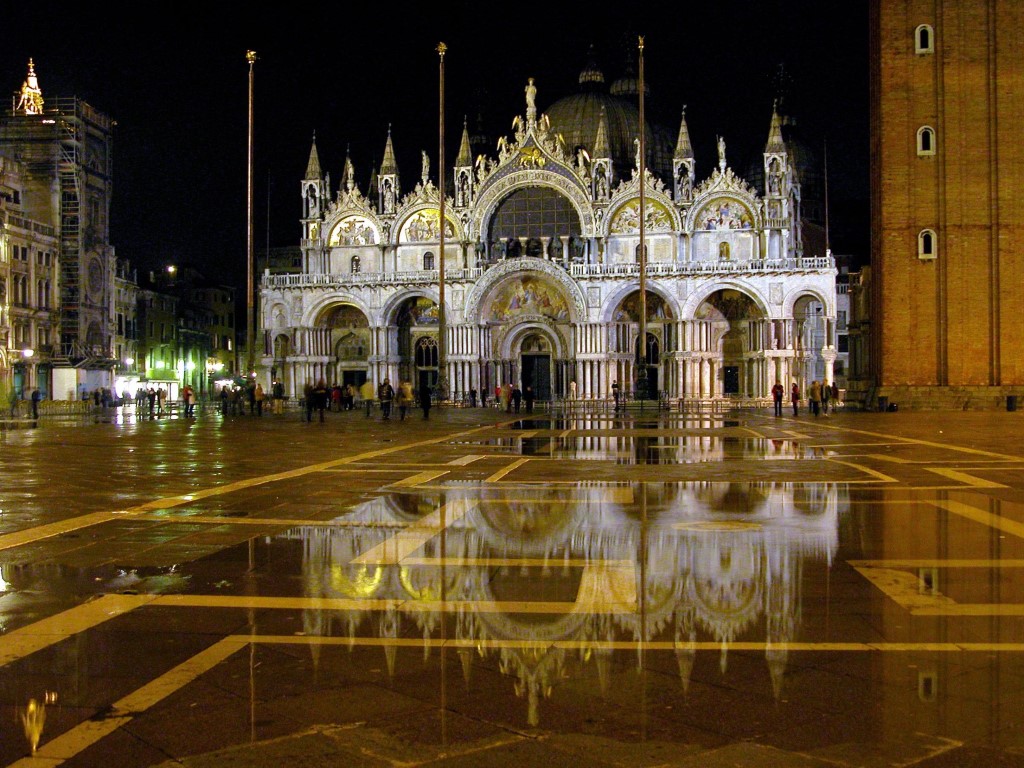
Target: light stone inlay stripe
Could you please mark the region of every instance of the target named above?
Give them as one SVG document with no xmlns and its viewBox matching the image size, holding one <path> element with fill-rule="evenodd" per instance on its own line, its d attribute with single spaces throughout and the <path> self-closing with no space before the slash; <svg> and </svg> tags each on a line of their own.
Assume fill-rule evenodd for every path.
<svg viewBox="0 0 1024 768">
<path fill-rule="evenodd" d="M 378 449 L 281 472 L 258 476 L 184 494 L 157 499 L 125 510 L 96 512 L 78 516 L 56 523 L 34 527 L 6 534 L 0 535 L 0 550 L 23 545 L 71 531 L 111 521 L 123 516 L 168 509 L 195 501 L 275 482 L 294 478 L 396 453 L 421 446 L 441 444 L 493 429 L 490 425 L 431 439 Z"/>
<path fill-rule="evenodd" d="M 110 714 L 101 719 L 87 720 L 43 744 L 33 755 L 11 764 L 20 768 L 40 768 L 44 766 L 56 766 L 73 757 L 132 720 L 136 716 L 192 682 L 234 653 L 248 646 L 250 641 L 246 637 L 230 636 L 223 639 L 114 703 Z"/>
<path fill-rule="evenodd" d="M 103 596 L 7 633 L 0 635 L 0 667 L 43 649 L 156 600 L 157 595 L 125 595 L 113 594 Z"/>
<path fill-rule="evenodd" d="M 477 505 L 460 500 L 446 504 L 352 560 L 351 564 L 398 564 L 406 557 L 422 548 L 426 542 L 435 537 L 451 524 L 461 519 Z"/>
</svg>

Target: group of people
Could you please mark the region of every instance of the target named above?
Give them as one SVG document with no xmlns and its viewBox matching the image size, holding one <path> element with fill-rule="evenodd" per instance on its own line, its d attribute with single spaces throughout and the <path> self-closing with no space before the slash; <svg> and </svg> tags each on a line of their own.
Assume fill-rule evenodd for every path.
<svg viewBox="0 0 1024 768">
<path fill-rule="evenodd" d="M 811 413 L 815 416 L 823 415 L 828 416 L 830 411 L 834 414 L 839 401 L 839 388 L 835 381 L 830 384 L 826 382 L 819 382 L 815 380 L 811 383 L 808 393 L 808 402 Z M 772 391 L 775 416 L 781 416 L 783 399 L 785 394 L 785 389 L 780 381 L 776 381 Z M 794 416 L 798 416 L 801 393 L 799 385 L 794 381 L 790 391 L 790 398 Z"/>
<path fill-rule="evenodd" d="M 29 399 L 31 406 L 31 410 L 30 417 L 34 420 L 38 420 L 39 416 L 39 403 L 43 400 L 39 388 L 34 388 L 31 393 Z M 20 399 L 16 390 L 12 388 L 10 392 L 9 401 L 10 417 L 15 419 L 17 412 Z"/>
<path fill-rule="evenodd" d="M 532 386 L 527 385 L 522 389 L 517 385 L 506 383 L 495 387 L 495 399 L 506 413 L 520 413 L 521 407 L 525 403 L 525 413 L 533 413 L 533 407 L 535 396 Z"/>
<path fill-rule="evenodd" d="M 417 399 L 422 410 L 424 419 L 429 419 L 429 413 L 432 403 L 432 395 L 430 387 L 425 382 L 415 394 L 411 382 L 404 380 L 400 382 L 397 391 L 386 377 L 375 389 L 371 381 L 367 379 L 359 388 L 359 395 L 365 406 L 365 414 L 368 419 L 372 416 L 375 401 L 379 403 L 382 420 L 390 420 L 393 408 L 397 408 L 400 420 L 405 420 L 410 408 L 414 407 Z M 322 377 L 314 386 L 310 381 L 304 389 L 305 417 L 306 422 L 312 422 L 314 411 L 318 413 L 320 422 L 324 422 L 324 415 L 334 400 L 333 390 L 341 389 L 339 410 L 353 410 L 356 390 L 351 384 L 341 387 L 329 388 Z"/>
</svg>

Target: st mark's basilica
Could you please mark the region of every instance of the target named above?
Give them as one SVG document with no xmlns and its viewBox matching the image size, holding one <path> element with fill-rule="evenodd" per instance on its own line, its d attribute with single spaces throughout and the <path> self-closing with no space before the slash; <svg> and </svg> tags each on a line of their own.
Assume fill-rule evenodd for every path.
<svg viewBox="0 0 1024 768">
<path fill-rule="evenodd" d="M 352 159 L 347 156 L 340 185 L 334 190 L 320 163 L 315 138 L 302 182 L 301 270 L 261 275 L 259 313 L 265 341 L 260 365 L 293 395 L 322 377 L 329 384 L 410 380 L 414 386 L 436 386 L 445 363 L 446 399 L 461 400 L 473 389 L 485 394 L 504 384 L 531 386 L 539 401 L 562 398 L 609 399 L 613 383 L 629 396 L 645 365 L 646 395 L 666 403 L 753 402 L 769 397 L 776 380 L 805 392 L 813 379 L 832 381 L 836 347 L 836 267 L 830 253 L 808 253 L 801 221 L 801 182 L 792 147 L 784 140 L 780 109 L 764 115 L 765 143 L 755 186 L 730 167 L 725 135 L 718 137 L 716 163 L 704 176 L 691 143 L 684 107 L 677 133 L 646 124 L 644 168 L 644 240 L 647 249 L 646 302 L 640 302 L 641 200 L 638 81 L 627 77 L 607 86 L 602 72 L 591 63 L 579 74 L 580 92 L 558 100 L 542 113 L 537 107 L 539 84 L 530 78 L 524 87 L 525 111 L 512 118 L 513 135 L 499 138 L 493 155 L 473 152 L 465 124 L 454 165 L 443 170 L 448 192 L 442 207 L 430 156 L 423 151 L 419 178 L 411 185 L 400 176 L 390 131 L 369 192 L 358 188 Z M 439 327 L 447 332 L 443 360 L 438 345 Z M 444 286 L 445 313 L 440 323 L 438 304 Z M 442 239 L 444 244 L 444 284 L 439 271 Z M 444 238 L 437 222 L 444 208 Z"/>
</svg>

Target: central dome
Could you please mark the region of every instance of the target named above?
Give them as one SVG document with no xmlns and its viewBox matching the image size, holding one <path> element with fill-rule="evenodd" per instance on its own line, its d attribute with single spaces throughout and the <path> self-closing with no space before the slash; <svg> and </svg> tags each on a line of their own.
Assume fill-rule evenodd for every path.
<svg viewBox="0 0 1024 768">
<path fill-rule="evenodd" d="M 579 77 L 579 92 L 554 102 L 546 111 L 553 131 L 562 135 L 567 146 L 574 152 L 582 146 L 593 159 L 602 109 L 607 123 L 607 139 L 616 177 L 621 180 L 630 178 L 636 163 L 636 148 L 634 142 L 638 136 L 639 114 L 637 95 L 639 91 L 638 83 L 630 87 L 623 87 L 623 83 L 617 82 L 612 90 L 621 95 L 614 95 L 608 92 L 603 73 L 597 65 L 592 47 L 587 61 Z M 647 119 L 645 135 L 647 164 L 652 173 L 667 181 L 672 178 L 672 155 L 673 149 L 671 133 L 651 124 Z"/>
</svg>

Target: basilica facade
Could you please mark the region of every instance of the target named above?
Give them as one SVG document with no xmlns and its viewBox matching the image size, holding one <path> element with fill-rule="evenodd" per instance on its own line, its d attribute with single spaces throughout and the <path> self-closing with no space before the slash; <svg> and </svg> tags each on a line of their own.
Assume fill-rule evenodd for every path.
<svg viewBox="0 0 1024 768">
<path fill-rule="evenodd" d="M 585 400 L 608 400 L 614 383 L 625 396 L 635 392 L 638 379 L 647 380 L 643 395 L 669 405 L 723 401 L 754 403 L 769 397 L 776 380 L 805 392 L 813 379 L 831 381 L 836 351 L 836 267 L 830 254 L 806 254 L 802 237 L 800 181 L 776 111 L 766 116 L 762 172 L 757 189 L 729 166 L 725 139 L 719 137 L 717 164 L 700 179 L 684 111 L 675 137 L 645 125 L 645 153 L 641 163 L 637 113 L 623 89 L 600 94 L 603 79 L 584 71 L 589 93 L 555 102 L 545 113 L 538 110 L 534 80 L 527 83 L 525 110 L 513 119 L 514 134 L 499 139 L 493 155 L 473 154 L 465 125 L 454 166 L 443 169 L 446 193 L 443 204 L 425 152 L 417 183 L 403 190 L 390 134 L 370 191 L 359 190 L 349 157 L 338 189 L 331 189 L 313 141 L 302 189 L 301 271 L 261 276 L 259 314 L 263 333 L 262 376 L 282 381 L 291 396 L 321 378 L 332 384 L 410 380 L 416 386 L 441 386 L 440 397 L 458 402 L 471 391 L 490 393 L 504 384 L 532 388 L 539 401 L 573 396 Z M 641 301 L 641 261 L 646 264 Z"/>
</svg>

